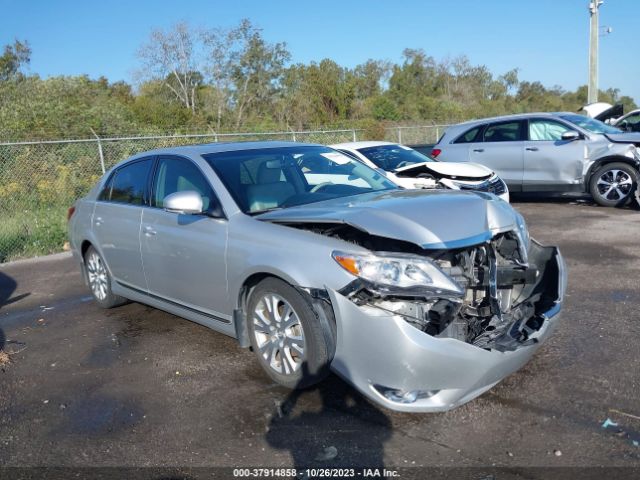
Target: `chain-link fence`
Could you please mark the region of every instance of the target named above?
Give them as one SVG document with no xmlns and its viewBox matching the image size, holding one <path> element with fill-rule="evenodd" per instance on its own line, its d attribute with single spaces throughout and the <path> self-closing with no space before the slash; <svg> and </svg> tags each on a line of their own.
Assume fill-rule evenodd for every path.
<svg viewBox="0 0 640 480">
<path fill-rule="evenodd" d="M 61 251 L 66 241 L 66 212 L 75 200 L 86 193 L 105 171 L 118 162 L 136 153 L 157 148 L 199 143 L 260 140 L 285 140 L 301 142 L 327 144 L 356 141 L 364 139 L 372 134 L 363 130 L 351 129 L 347 130 L 330 130 L 274 132 L 266 133 L 212 133 L 166 136 L 130 137 L 31 142 L 0 143 L 0 262 L 22 257 L 33 256 Z M 385 140 L 408 144 L 435 143 L 446 126 L 440 125 L 411 127 L 391 127 L 385 129 Z"/>
</svg>

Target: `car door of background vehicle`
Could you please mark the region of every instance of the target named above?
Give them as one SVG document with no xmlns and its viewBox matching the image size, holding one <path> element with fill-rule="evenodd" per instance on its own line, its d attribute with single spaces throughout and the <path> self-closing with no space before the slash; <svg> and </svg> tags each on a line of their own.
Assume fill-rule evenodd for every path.
<svg viewBox="0 0 640 480">
<path fill-rule="evenodd" d="M 575 186 L 582 186 L 582 181 L 584 157 L 584 142 L 582 138 L 572 141 L 562 140 L 562 134 L 568 131 L 577 131 L 563 122 L 544 118 L 533 118 L 528 120 L 528 139 L 525 143 L 524 150 L 524 170 L 523 191 L 550 191 L 571 189 Z"/>
<path fill-rule="evenodd" d="M 508 185 L 510 190 L 519 192 L 522 188 L 523 172 L 523 150 L 525 134 L 525 121 L 519 120 L 512 120 L 493 123 L 486 126 L 479 137 L 482 141 L 476 141 L 469 144 L 469 161 L 483 165 L 491 169 L 501 177 Z"/>
<path fill-rule="evenodd" d="M 190 190 L 196 191 L 203 196 L 204 212 L 211 212 L 219 203 L 208 181 L 200 169 L 191 159 L 175 156 L 159 156 L 155 170 L 151 191 L 151 207 L 144 210 L 142 220 L 141 238 L 143 266 L 151 294 L 211 316 L 227 318 L 222 312 L 227 304 L 226 264 L 227 220 L 223 218 L 213 218 L 206 214 L 190 215 L 167 212 L 162 208 L 164 198 L 171 193 Z"/>
<path fill-rule="evenodd" d="M 132 161 L 120 167 L 113 172 L 98 198 L 94 211 L 92 225 L 94 234 L 98 241 L 98 246 L 110 270 L 114 280 L 122 284 L 146 291 L 147 287 L 140 254 L 140 230 L 141 218 L 144 205 L 148 203 L 148 181 L 153 163 L 153 157 Z"/>
</svg>

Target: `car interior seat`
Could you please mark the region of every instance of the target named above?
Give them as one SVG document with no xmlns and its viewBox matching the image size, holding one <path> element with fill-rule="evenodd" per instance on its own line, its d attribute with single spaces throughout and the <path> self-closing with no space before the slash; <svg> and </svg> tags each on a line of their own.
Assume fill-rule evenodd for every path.
<svg viewBox="0 0 640 480">
<path fill-rule="evenodd" d="M 277 207 L 281 205 L 284 201 L 295 194 L 295 188 L 289 183 L 288 183 L 279 162 L 277 166 L 270 165 L 271 162 L 265 161 L 259 167 L 257 173 L 256 184 L 247 186 L 247 204 L 250 212 L 257 211 Z"/>
</svg>

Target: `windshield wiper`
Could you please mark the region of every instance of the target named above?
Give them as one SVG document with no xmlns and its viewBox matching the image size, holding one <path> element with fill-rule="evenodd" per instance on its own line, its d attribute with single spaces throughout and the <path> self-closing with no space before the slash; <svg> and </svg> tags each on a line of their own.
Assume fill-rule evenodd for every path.
<svg viewBox="0 0 640 480">
<path fill-rule="evenodd" d="M 280 210 L 284 208 L 285 207 L 273 207 L 265 209 L 264 209 L 248 212 L 248 214 L 252 216 L 261 214 L 277 210 Z"/>
</svg>

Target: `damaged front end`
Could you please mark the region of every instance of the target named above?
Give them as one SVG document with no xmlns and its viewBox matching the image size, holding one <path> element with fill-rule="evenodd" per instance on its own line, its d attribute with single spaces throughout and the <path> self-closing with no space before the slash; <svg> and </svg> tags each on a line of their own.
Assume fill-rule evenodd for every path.
<svg viewBox="0 0 640 480">
<path fill-rule="evenodd" d="M 451 280 L 450 285 L 435 284 L 409 288 L 393 287 L 358 278 L 339 292 L 357 305 L 381 310 L 402 317 L 408 324 L 431 336 L 456 339 L 484 349 L 508 351 L 536 343 L 535 333 L 541 328 L 545 320 L 545 314 L 558 302 L 559 268 L 554 247 L 543 247 L 534 241 L 524 253 L 515 234 L 508 232 L 496 236 L 489 241 L 472 247 L 450 250 L 424 251 L 423 255 L 445 276 Z"/>
<path fill-rule="evenodd" d="M 376 236 L 345 224 L 290 223 L 289 226 L 340 239 L 367 249 L 368 253 L 334 251 L 333 260 L 357 277 L 339 290 L 327 289 L 337 328 L 337 346 L 331 368 L 370 399 L 389 409 L 411 412 L 432 412 L 449 410 L 473 399 L 528 362 L 541 344 L 555 330 L 566 285 L 566 273 L 563 259 L 557 247 L 545 247 L 528 238 L 525 226 L 492 234 L 488 232 L 459 246 L 453 242 L 426 249 L 410 242 Z"/>
</svg>

